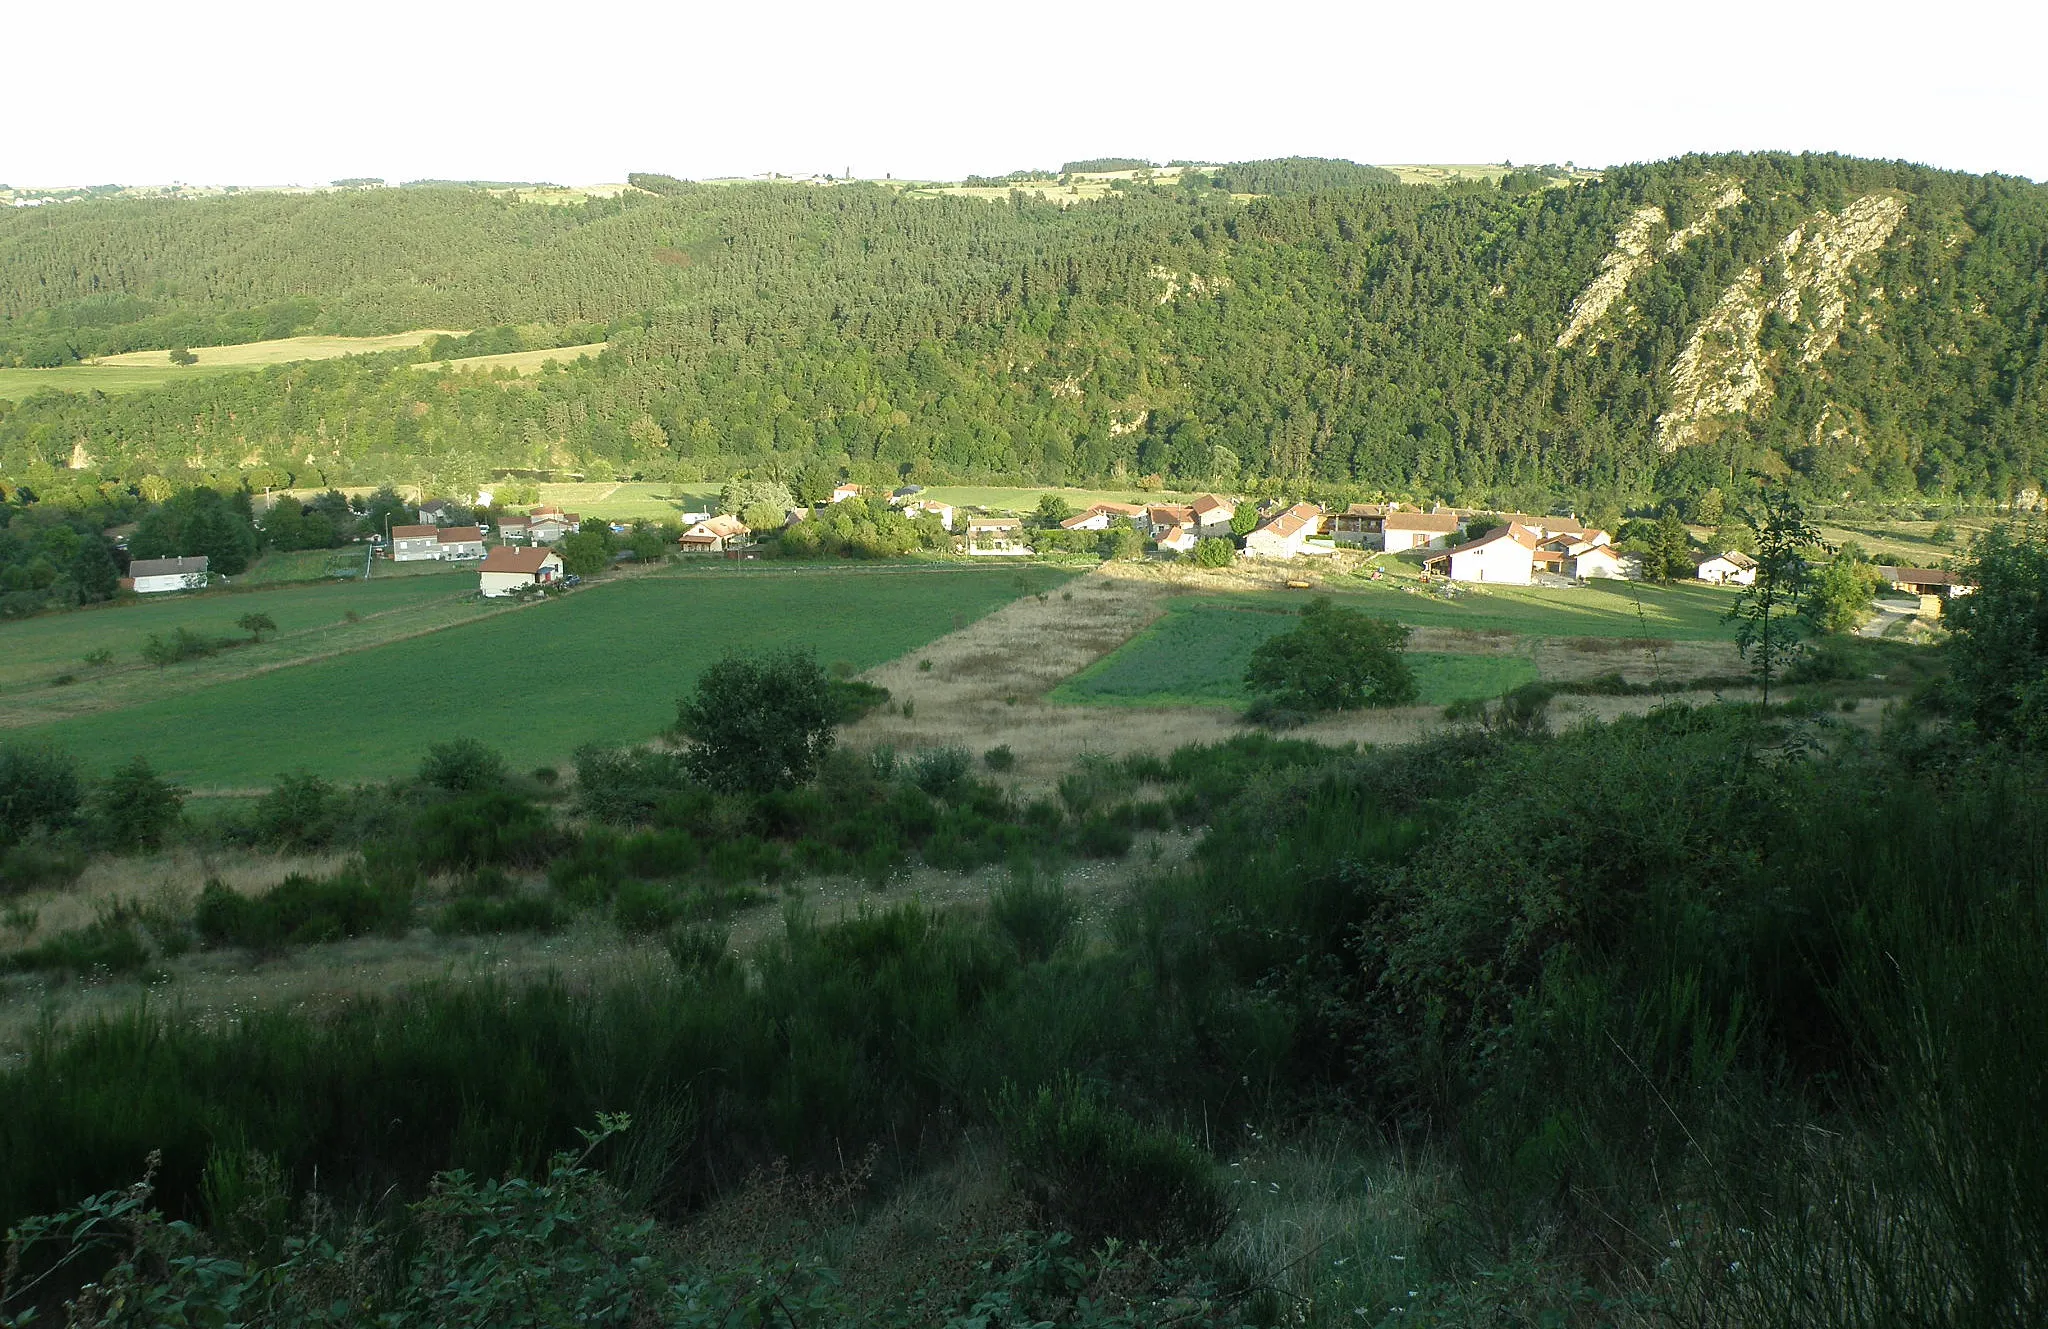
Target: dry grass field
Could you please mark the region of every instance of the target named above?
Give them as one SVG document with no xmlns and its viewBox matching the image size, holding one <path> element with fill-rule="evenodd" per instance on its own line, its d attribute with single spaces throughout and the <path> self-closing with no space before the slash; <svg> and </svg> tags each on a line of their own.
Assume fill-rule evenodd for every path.
<svg viewBox="0 0 2048 1329">
<path fill-rule="evenodd" d="M 427 329 L 376 337 L 303 336 L 230 346 L 194 348 L 195 364 L 181 366 L 170 363 L 167 350 L 136 351 L 51 369 L 0 369 L 0 399 L 20 400 L 45 389 L 69 392 L 97 391 L 112 395 L 152 388 L 187 379 L 266 366 L 415 347 L 438 335 L 464 335 L 459 331 Z"/>
</svg>

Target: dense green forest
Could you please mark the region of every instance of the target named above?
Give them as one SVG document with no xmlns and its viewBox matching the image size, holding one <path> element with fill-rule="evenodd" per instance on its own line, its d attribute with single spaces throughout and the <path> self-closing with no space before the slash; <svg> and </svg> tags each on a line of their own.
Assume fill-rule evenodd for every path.
<svg viewBox="0 0 2048 1329">
<path fill-rule="evenodd" d="M 612 345 L 595 360 L 522 379 L 422 373 L 412 351 L 216 376 L 116 398 L 45 393 L 0 406 L 0 475 L 36 486 L 81 479 L 340 484 L 410 477 L 456 487 L 500 469 L 693 479 L 748 469 L 783 478 L 818 460 L 864 478 L 1246 485 L 1258 479 L 1513 506 L 1565 501 L 1608 512 L 1769 476 L 1818 501 L 1996 502 L 2039 491 L 2048 463 L 2043 337 L 2048 321 L 2048 196 L 2028 182 L 1832 156 L 1724 156 L 1633 166 L 1561 188 L 1387 185 L 1369 168 L 1303 159 L 1240 164 L 1080 205 L 904 195 L 877 184 L 662 185 L 664 192 L 541 207 L 459 188 L 84 202 L 0 216 L 0 364 L 37 365 L 142 345 L 196 345 L 297 331 L 366 334 L 430 327 L 602 325 Z"/>
</svg>

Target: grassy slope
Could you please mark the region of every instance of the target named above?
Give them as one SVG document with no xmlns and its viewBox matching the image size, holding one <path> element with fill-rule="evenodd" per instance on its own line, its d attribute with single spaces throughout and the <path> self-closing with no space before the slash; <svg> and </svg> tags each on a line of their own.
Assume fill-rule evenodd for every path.
<svg viewBox="0 0 2048 1329">
<path fill-rule="evenodd" d="M 1199 704 L 1233 705 L 1250 699 L 1242 681 L 1245 668 L 1257 646 L 1293 624 L 1293 615 L 1197 602 L 1177 605 L 1148 630 L 1052 692 L 1053 700 L 1084 704 L 1148 706 Z M 1442 705 L 1464 698 L 1494 696 L 1537 677 L 1535 665 L 1523 657 L 1412 652 L 1408 655 L 1418 677 L 1421 704 Z"/>
<path fill-rule="evenodd" d="M 266 783 L 283 771 L 308 767 L 340 779 L 380 778 L 412 768 L 428 742 L 466 734 L 502 749 L 517 767 L 562 762 L 579 744 L 635 741 L 651 737 L 673 720 L 675 697 L 728 648 L 810 647 L 827 663 L 844 660 L 861 669 L 893 658 L 1015 598 L 1017 569 L 846 574 L 845 572 L 658 576 L 595 587 L 557 601 L 365 651 L 228 682 L 119 711 L 67 720 L 30 731 L 100 768 L 142 751 L 167 772 L 198 787 L 243 788 Z M 1025 572 L 1033 591 L 1064 579 L 1051 571 Z"/>
<path fill-rule="evenodd" d="M 1382 583 L 1334 578 L 1321 588 L 1346 604 L 1414 625 L 1552 637 L 1647 637 L 1672 640 L 1733 640 L 1734 628 L 1722 618 L 1735 599 L 1735 590 L 1694 584 L 1646 586 L 1620 582 L 1600 582 L 1568 589 L 1458 586 L 1458 598 L 1451 601 L 1405 589 L 1413 583 L 1398 577 Z"/>
<path fill-rule="evenodd" d="M 423 605 L 465 596 L 476 588 L 473 570 L 436 576 L 377 577 L 368 582 L 311 582 L 242 593 L 212 592 L 151 597 L 0 624 L 0 691 L 47 682 L 49 674 L 70 668 L 84 672 L 83 656 L 97 648 L 113 651 L 116 666 L 133 664 L 146 638 L 182 627 L 212 635 L 236 635 L 235 620 L 247 613 L 268 613 L 284 636 L 311 632 L 341 623 L 350 611 L 362 617 L 416 609 Z"/>
<path fill-rule="evenodd" d="M 187 367 L 169 363 L 166 350 L 141 351 L 106 357 L 96 363 L 69 365 L 53 369 L 0 369 L 0 399 L 21 400 L 45 388 L 71 392 L 99 391 L 111 395 L 155 387 L 183 379 L 273 365 L 418 346 L 444 330 L 419 330 L 386 336 L 361 338 L 308 336 L 194 350 L 198 362 Z"/>
</svg>

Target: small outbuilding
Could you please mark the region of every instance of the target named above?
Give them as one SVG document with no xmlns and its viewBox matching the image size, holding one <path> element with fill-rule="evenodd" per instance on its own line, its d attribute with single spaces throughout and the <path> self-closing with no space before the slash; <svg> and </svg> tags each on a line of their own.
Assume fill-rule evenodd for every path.
<svg viewBox="0 0 2048 1329">
<path fill-rule="evenodd" d="M 533 586 L 552 583 L 562 576 L 562 563 L 559 555 L 550 549 L 534 547 L 521 548 L 501 545 L 490 549 L 479 567 L 480 591 L 484 596 L 494 598 L 510 595 Z"/>
<path fill-rule="evenodd" d="M 1703 583 L 1751 586 L 1755 581 L 1757 566 L 1753 558 L 1740 551 L 1730 550 L 1701 562 L 1696 568 L 1696 578 Z"/>
</svg>

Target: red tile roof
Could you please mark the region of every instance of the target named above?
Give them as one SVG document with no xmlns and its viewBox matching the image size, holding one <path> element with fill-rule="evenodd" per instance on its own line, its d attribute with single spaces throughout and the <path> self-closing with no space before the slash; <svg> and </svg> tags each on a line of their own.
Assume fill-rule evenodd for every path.
<svg viewBox="0 0 2048 1329">
<path fill-rule="evenodd" d="M 439 538 L 441 528 L 433 525 L 402 525 L 391 528 L 391 535 L 394 540 L 403 539 Z"/>
<path fill-rule="evenodd" d="M 1385 520 L 1385 529 L 1440 533 L 1448 533 L 1456 530 L 1461 524 L 1454 513 L 1403 512 L 1389 513 Z"/>
<path fill-rule="evenodd" d="M 480 543 L 484 537 L 481 528 L 476 526 L 451 526 L 441 529 L 439 538 L 442 543 Z"/>
<path fill-rule="evenodd" d="M 551 560 L 559 564 L 559 556 L 544 548 L 518 548 L 507 546 L 498 546 L 490 549 L 479 568 L 481 572 L 507 573 L 532 575 L 538 572 Z"/>
</svg>

